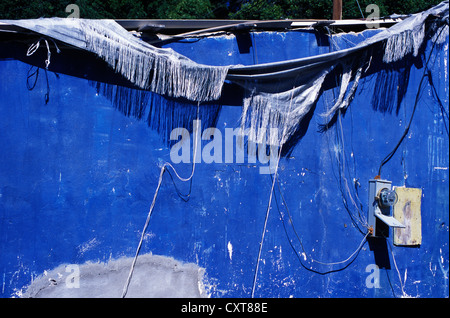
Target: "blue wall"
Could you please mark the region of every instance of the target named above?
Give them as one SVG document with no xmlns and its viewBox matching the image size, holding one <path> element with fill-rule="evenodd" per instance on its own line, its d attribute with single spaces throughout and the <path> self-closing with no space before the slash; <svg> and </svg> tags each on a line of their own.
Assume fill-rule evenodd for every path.
<svg viewBox="0 0 450 318">
<path fill-rule="evenodd" d="M 365 235 L 364 229 L 355 219 L 359 212 L 366 218 L 368 181 L 376 175 L 380 162 L 398 141 L 409 119 L 423 69 L 412 65 L 408 90 L 398 112 L 375 110 L 371 102 L 376 75 L 366 77 L 347 113 L 328 132 L 319 132 L 318 125 L 325 122 L 322 114 L 332 101 L 333 90 L 325 92 L 318 104 L 305 135 L 291 154 L 280 161 L 279 178 L 267 223 L 255 293 L 256 297 L 398 297 L 404 293 L 416 297 L 448 297 L 449 237 L 449 180 L 448 121 L 442 114 L 429 85 L 425 86 L 408 136 L 390 162 L 383 167 L 383 178 L 391 180 L 393 185 L 422 188 L 422 246 L 414 248 L 392 246 L 392 237 L 366 242 L 353 259 L 342 264 L 324 265 L 311 261 L 335 262 L 344 260 L 354 252 Z M 38 275 L 63 263 L 78 264 L 88 261 L 106 261 L 134 254 L 157 183 L 161 163 L 170 160 L 168 147 L 146 123 L 120 113 L 84 79 L 48 72 L 49 102 L 45 104 L 47 89 L 45 73 L 41 69 L 35 88 L 31 91 L 25 86 L 30 65 L 14 59 L 2 59 L 0 64 L 0 291 L 2 298 L 15 296 Z M 185 202 L 178 197 L 168 173 L 164 178 L 141 252 L 170 256 L 185 262 L 193 262 L 205 268 L 213 297 L 250 297 L 258 252 L 272 181 L 271 176 L 259 174 L 259 163 L 246 163 L 201 163 L 196 166 L 190 200 Z M 217 65 L 262 63 L 329 52 L 330 46 L 312 32 L 257 32 L 244 37 L 222 36 L 171 43 L 171 47 L 198 62 Z M 448 38 L 446 44 L 434 50 L 430 65 L 437 91 L 448 115 Z M 223 106 L 217 124 L 219 130 L 238 127 L 241 107 Z M 373 263 L 380 267 L 380 288 L 368 288 L 366 267 Z M 341 48 L 363 37 L 349 34 L 335 39 L 334 44 Z M 174 165 L 182 176 L 190 175 L 191 163 Z M 183 193 L 189 192 L 189 184 L 177 183 Z M 285 204 L 293 218 L 290 224 Z"/>
</svg>

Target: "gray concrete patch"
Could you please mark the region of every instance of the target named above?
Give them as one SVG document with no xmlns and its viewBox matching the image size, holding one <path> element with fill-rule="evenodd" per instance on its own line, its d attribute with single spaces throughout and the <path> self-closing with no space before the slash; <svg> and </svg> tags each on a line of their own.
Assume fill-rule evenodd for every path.
<svg viewBox="0 0 450 318">
<path fill-rule="evenodd" d="M 26 289 L 21 297 L 52 298 L 114 298 L 121 297 L 123 288 L 128 276 L 133 258 L 129 257 L 110 261 L 106 263 L 63 264 L 50 271 L 46 271 L 35 279 Z M 207 286 L 204 281 L 205 270 L 194 263 L 182 263 L 169 257 L 146 254 L 138 257 L 126 297 L 173 298 L 193 298 L 209 296 Z"/>
</svg>

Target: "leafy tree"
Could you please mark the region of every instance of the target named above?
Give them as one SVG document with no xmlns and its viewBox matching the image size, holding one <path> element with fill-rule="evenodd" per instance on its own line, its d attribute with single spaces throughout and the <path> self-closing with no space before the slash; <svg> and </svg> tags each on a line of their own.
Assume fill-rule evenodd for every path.
<svg viewBox="0 0 450 318">
<path fill-rule="evenodd" d="M 147 16 L 142 1 L 126 0 L 114 0 L 106 2 L 98 0 L 43 0 L 1 0 L 0 7 L 0 18 L 5 19 L 24 19 L 46 17 L 66 17 L 70 14 L 65 11 L 66 6 L 72 3 L 77 5 L 80 9 L 80 17 L 85 18 L 108 18 L 112 19 L 125 18 L 129 19 L 144 18 Z"/>
<path fill-rule="evenodd" d="M 332 0 L 199 0 L 167 0 L 162 2 L 158 0 L 112 0 L 108 1 L 98 0 L 0 0 L 0 19 L 21 19 L 45 17 L 66 17 L 69 13 L 65 12 L 66 5 L 73 3 L 79 6 L 81 18 L 135 19 L 140 18 L 167 19 L 203 19 L 207 18 L 260 19 L 331 19 L 332 11 Z M 343 18 L 360 18 L 369 14 L 364 11 L 367 5 L 373 3 L 379 5 L 381 17 L 396 13 L 401 14 L 415 13 L 426 9 L 441 2 L 440 0 L 343 0 Z"/>
<path fill-rule="evenodd" d="M 166 19 L 208 19 L 215 18 L 213 14 L 213 8 L 211 2 L 208 0 L 168 0 L 161 3 L 153 1 L 149 3 L 147 7 L 153 18 Z"/>
<path fill-rule="evenodd" d="M 285 13 L 282 7 L 273 1 L 261 0 L 252 0 L 241 5 L 240 10 L 235 13 L 230 14 L 230 18 L 235 19 L 262 20 L 282 19 Z"/>
<path fill-rule="evenodd" d="M 407 14 L 416 13 L 427 9 L 441 2 L 441 0 L 406 0 L 400 1 L 378 0 L 359 0 L 359 2 L 355 0 L 356 1 L 343 1 L 343 18 L 345 19 L 358 18 L 367 17 L 369 13 L 366 12 L 365 9 L 369 4 L 377 4 L 380 10 L 380 17 L 388 16 L 394 14 Z M 358 2 L 360 7 L 358 7 Z"/>
<path fill-rule="evenodd" d="M 311 1 L 307 0 L 284 0 L 280 1 L 281 5 L 285 11 L 285 17 L 292 19 L 324 19 L 331 18 L 332 12 L 332 0 Z"/>
<path fill-rule="evenodd" d="M 314 1 L 306 0 L 245 0 L 242 4 L 236 11 L 230 13 L 230 18 L 254 19 L 252 18 L 263 19 L 283 18 L 298 19 L 331 19 L 332 15 L 332 0 L 318 0 Z M 343 0 L 343 19 L 367 17 L 369 13 L 365 12 L 365 8 L 370 4 L 375 4 L 379 6 L 380 10 L 380 16 L 387 16 L 394 13 L 401 14 L 417 13 L 441 2 L 441 0 Z"/>
</svg>

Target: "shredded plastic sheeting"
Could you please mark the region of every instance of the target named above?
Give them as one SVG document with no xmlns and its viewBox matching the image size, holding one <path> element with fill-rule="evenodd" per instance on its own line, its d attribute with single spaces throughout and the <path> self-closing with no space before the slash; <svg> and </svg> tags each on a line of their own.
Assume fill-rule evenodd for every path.
<svg viewBox="0 0 450 318">
<path fill-rule="evenodd" d="M 137 38 L 123 28 L 113 20 L 101 20 L 54 18 L 46 18 L 44 19 L 16 20 L 9 20 L 5 22 L 25 28 L 76 47 L 96 54 L 104 60 L 118 73 L 140 88 L 171 97 L 182 97 L 192 101 L 202 102 L 219 99 L 228 67 L 209 66 L 196 63 L 171 49 L 157 48 Z"/>
<path fill-rule="evenodd" d="M 228 80 L 243 87 L 246 92 L 243 104 L 241 123 L 241 135 L 247 135 L 249 141 L 280 146 L 290 142 L 302 128 L 300 124 L 305 116 L 313 110 L 324 88 L 324 84 L 328 76 L 333 76 L 340 93 L 331 108 L 323 115 L 327 121 L 324 129 L 333 123 L 336 116 L 346 110 L 352 102 L 360 80 L 372 64 L 374 56 L 384 49 L 380 59 L 376 63 L 387 65 L 398 62 L 407 57 L 418 57 L 422 46 L 429 37 L 439 44 L 448 36 L 448 0 L 426 11 L 412 15 L 401 22 L 376 34 L 353 47 L 321 55 L 287 61 L 249 66 L 213 66 L 198 64 L 170 49 L 155 48 L 129 33 L 113 20 L 63 19 L 59 18 L 10 21 L 5 22 L 19 26 L 96 54 L 104 60 L 115 70 L 139 88 L 163 95 L 176 98 L 181 97 L 198 103 L 216 100 L 220 97 L 224 81 Z M 142 110 L 142 102 L 138 97 L 139 103 L 132 101 L 125 109 L 139 118 Z M 429 17 L 435 18 L 432 23 L 426 24 Z M 396 90 L 397 84 L 385 86 Z M 212 113 L 211 117 L 217 116 L 217 111 Z"/>
<path fill-rule="evenodd" d="M 370 66 L 375 52 L 381 48 L 375 45 L 384 45 L 384 51 L 380 64 L 395 63 L 411 55 L 416 58 L 425 39 L 427 18 L 434 16 L 440 17 L 440 23 L 447 23 L 439 27 L 435 27 L 438 23 L 430 25 L 429 31 L 435 42 L 442 42 L 448 36 L 448 0 L 435 7 L 423 12 L 415 14 L 390 28 L 386 29 L 351 48 L 320 55 L 295 60 L 244 67 L 232 67 L 227 78 L 238 83 L 252 93 L 246 97 L 241 123 L 242 132 L 246 127 L 250 127 L 249 140 L 256 142 L 262 142 L 266 139 L 270 145 L 283 145 L 298 132 L 301 120 L 318 101 L 324 82 L 325 76 L 341 66 L 342 70 L 337 72 L 340 76 L 335 77 L 340 89 L 339 94 L 333 106 L 324 114 L 324 118 L 332 118 L 337 115 L 339 111 L 345 111 L 351 103 L 357 89 L 360 79 Z M 279 132 L 277 141 L 272 134 L 266 137 L 271 128 L 276 128 Z M 334 120 L 330 119 L 326 126 Z"/>
</svg>

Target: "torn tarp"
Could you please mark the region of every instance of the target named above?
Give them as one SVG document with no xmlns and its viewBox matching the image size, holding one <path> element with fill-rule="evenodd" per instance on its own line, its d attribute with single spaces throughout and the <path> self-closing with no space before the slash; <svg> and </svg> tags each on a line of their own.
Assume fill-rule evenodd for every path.
<svg viewBox="0 0 450 318">
<path fill-rule="evenodd" d="M 448 37 L 448 0 L 428 10 L 411 16 L 388 29 L 383 30 L 353 47 L 325 54 L 287 61 L 247 66 L 214 66 L 198 64 L 170 49 L 156 48 L 136 37 L 111 20 L 62 19 L 58 18 L 30 20 L 3 21 L 38 33 L 45 36 L 93 53 L 107 62 L 114 70 L 139 88 L 170 97 L 181 97 L 194 102 L 214 101 L 220 97 L 225 80 L 243 87 L 245 91 L 241 123 L 241 132 L 248 132 L 249 141 L 278 145 L 296 145 L 292 141 L 301 129 L 302 120 L 313 110 L 324 89 L 324 84 L 328 76 L 333 76 L 340 93 L 330 108 L 324 115 L 329 123 L 341 112 L 345 111 L 352 101 L 360 80 L 365 74 L 371 64 L 375 55 L 381 57 L 377 63 L 389 65 L 410 56 L 417 57 L 421 48 L 428 39 L 438 42 L 443 41 Z M 130 107 L 126 107 L 128 114 L 137 114 L 141 117 L 143 101 L 139 101 L 138 110 L 134 111 Z M 276 135 L 270 136 L 269 132 L 273 128 L 279 129 Z M 426 23 L 432 17 L 432 23 Z"/>
<path fill-rule="evenodd" d="M 339 88 L 339 94 L 333 105 L 324 115 L 330 121 L 340 110 L 345 111 L 353 99 L 361 77 L 368 68 L 376 51 L 384 49 L 380 63 L 386 64 L 398 62 L 408 56 L 417 57 L 426 37 L 438 42 L 444 41 L 448 36 L 448 16 L 449 4 L 447 0 L 440 4 L 426 11 L 413 15 L 388 29 L 384 30 L 353 47 L 325 54 L 293 60 L 249 66 L 231 67 L 228 73 L 228 79 L 244 87 L 248 93 L 245 99 L 241 124 L 242 132 L 246 127 L 250 127 L 249 139 L 255 142 L 266 142 L 272 145 L 282 145 L 289 141 L 302 128 L 298 125 L 320 97 L 326 75 L 339 68 L 337 79 Z M 278 132 L 277 140 L 268 134 L 271 128 L 277 128 Z M 435 21 L 426 28 L 426 22 L 429 17 L 436 17 Z"/>
<path fill-rule="evenodd" d="M 20 20 L 3 20 L 3 22 L 24 28 L 69 45 L 94 53 L 108 63 L 113 69 L 139 88 L 160 94 L 175 98 L 179 97 L 198 102 L 217 100 L 220 96 L 228 67 L 203 65 L 196 63 L 171 49 L 157 48 L 141 40 L 128 32 L 113 20 L 99 20 L 60 18 L 46 18 L 42 19 Z"/>
</svg>

